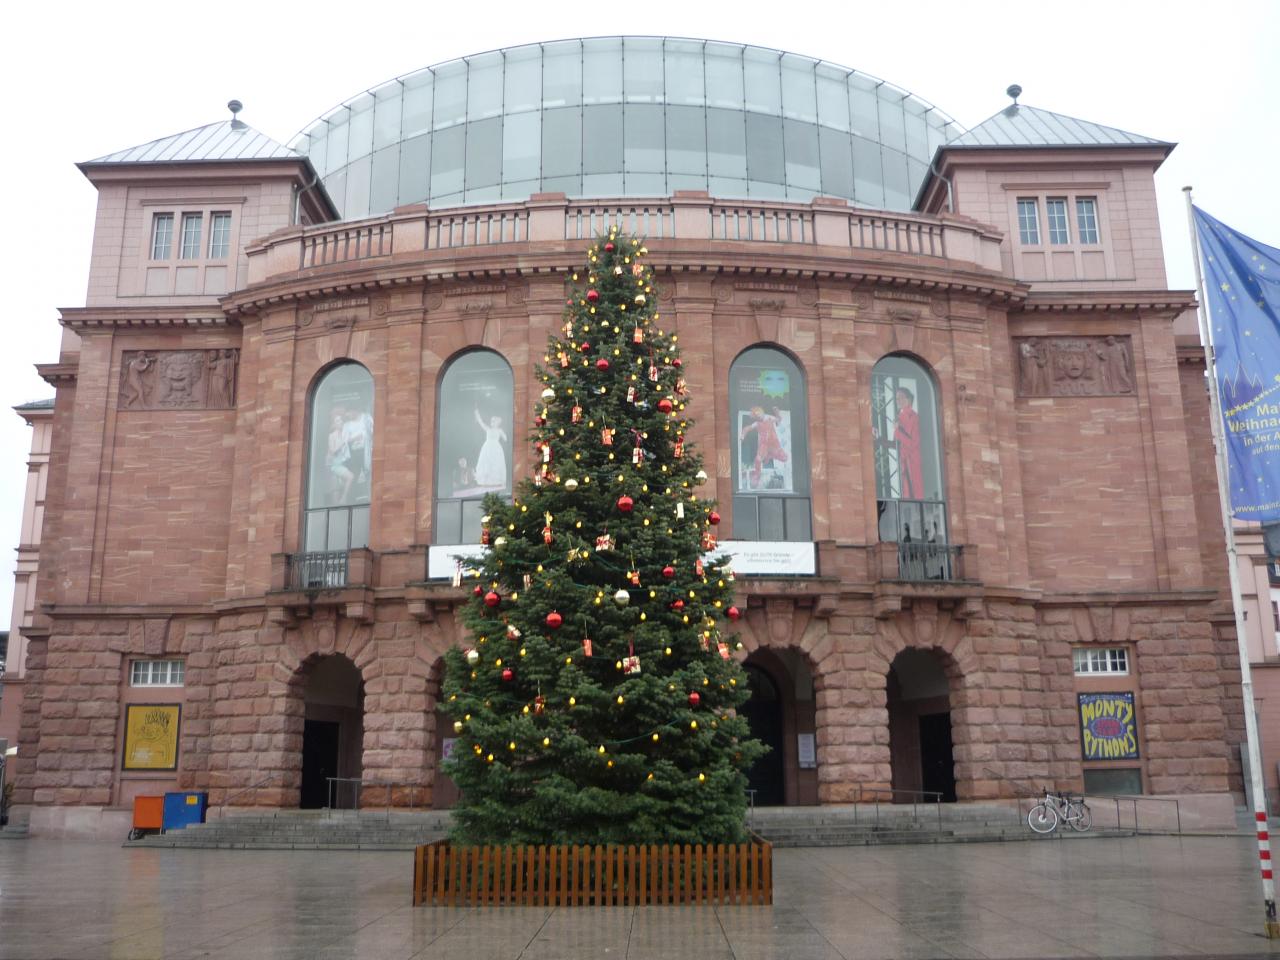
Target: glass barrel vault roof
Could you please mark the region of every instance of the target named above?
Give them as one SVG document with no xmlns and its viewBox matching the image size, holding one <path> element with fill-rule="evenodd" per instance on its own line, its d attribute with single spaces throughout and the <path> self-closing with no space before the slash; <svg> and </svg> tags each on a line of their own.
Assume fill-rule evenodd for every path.
<svg viewBox="0 0 1280 960">
<path fill-rule="evenodd" d="M 290 145 L 309 157 L 344 220 L 384 213 L 399 205 L 422 202 L 438 207 L 527 199 L 532 193 L 558 191 L 573 197 L 658 197 L 683 189 L 704 190 L 719 198 L 807 201 L 817 195 L 840 197 L 868 207 L 908 211 L 935 149 L 960 132 L 949 116 L 930 104 L 877 78 L 826 62 L 771 49 L 709 41 L 654 37 L 607 37 L 534 44 L 493 51 L 435 65 L 395 79 L 343 103 L 300 133 Z"/>
</svg>

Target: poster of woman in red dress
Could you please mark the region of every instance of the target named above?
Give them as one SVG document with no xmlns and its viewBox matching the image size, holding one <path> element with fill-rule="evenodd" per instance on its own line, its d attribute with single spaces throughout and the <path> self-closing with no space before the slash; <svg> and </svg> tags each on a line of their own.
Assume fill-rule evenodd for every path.
<svg viewBox="0 0 1280 960">
<path fill-rule="evenodd" d="M 922 481 L 922 463 L 919 413 L 914 409 L 914 397 L 911 391 L 904 387 L 898 387 L 895 393 L 897 413 L 894 429 L 894 439 L 898 446 L 898 459 L 900 475 L 900 486 L 899 495 L 901 499 L 917 500 L 925 498 Z"/>
<path fill-rule="evenodd" d="M 776 405 L 767 411 L 762 406 L 755 406 L 750 409 L 740 429 L 739 440 L 742 445 L 742 455 L 750 451 L 747 442 L 754 434 L 754 456 L 749 458 L 744 455 L 740 457 L 740 462 L 746 473 L 746 484 L 739 484 L 742 488 L 752 490 L 767 489 L 789 489 L 786 467 L 790 460 L 789 453 L 779 435 L 780 430 L 784 430 L 784 414 Z M 765 469 L 769 468 L 769 477 L 766 482 Z"/>
</svg>

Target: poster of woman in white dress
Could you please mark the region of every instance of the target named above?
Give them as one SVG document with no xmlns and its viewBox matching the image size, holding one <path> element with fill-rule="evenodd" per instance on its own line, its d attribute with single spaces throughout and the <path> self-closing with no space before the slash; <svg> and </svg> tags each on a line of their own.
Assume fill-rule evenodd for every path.
<svg viewBox="0 0 1280 960">
<path fill-rule="evenodd" d="M 442 498 L 472 500 L 489 493 L 509 494 L 511 490 L 511 420 L 513 405 L 512 377 L 510 369 L 501 357 L 489 351 L 473 351 L 459 357 L 447 368 L 441 383 L 438 446 L 438 488 Z"/>
</svg>

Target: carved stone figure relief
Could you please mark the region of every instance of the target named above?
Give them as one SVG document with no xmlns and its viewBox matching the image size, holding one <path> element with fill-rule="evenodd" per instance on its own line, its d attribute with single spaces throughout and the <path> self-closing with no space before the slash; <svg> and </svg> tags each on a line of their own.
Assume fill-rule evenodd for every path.
<svg viewBox="0 0 1280 960">
<path fill-rule="evenodd" d="M 122 357 L 121 377 L 118 407 L 123 410 L 204 409 L 227 409 L 235 406 L 239 349 L 213 349 L 209 350 L 146 351 L 125 351 Z"/>
<path fill-rule="evenodd" d="M 1046 337 L 1016 338 L 1014 342 L 1019 396 L 1034 397 L 1106 396 L 1131 395 L 1134 391 L 1133 360 L 1130 337 L 1125 334 L 1101 337 Z"/>
</svg>

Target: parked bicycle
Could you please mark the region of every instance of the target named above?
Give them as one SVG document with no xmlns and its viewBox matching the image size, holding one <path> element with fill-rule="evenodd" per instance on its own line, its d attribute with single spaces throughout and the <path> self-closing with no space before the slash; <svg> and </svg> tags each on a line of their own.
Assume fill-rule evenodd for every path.
<svg viewBox="0 0 1280 960">
<path fill-rule="evenodd" d="M 1028 824 L 1032 831 L 1038 834 L 1048 834 L 1057 829 L 1060 823 L 1065 823 L 1078 832 L 1088 831 L 1092 824 L 1092 814 L 1083 796 L 1073 796 L 1069 794 L 1055 794 L 1046 788 L 1043 799 L 1030 810 L 1027 817 Z"/>
</svg>

